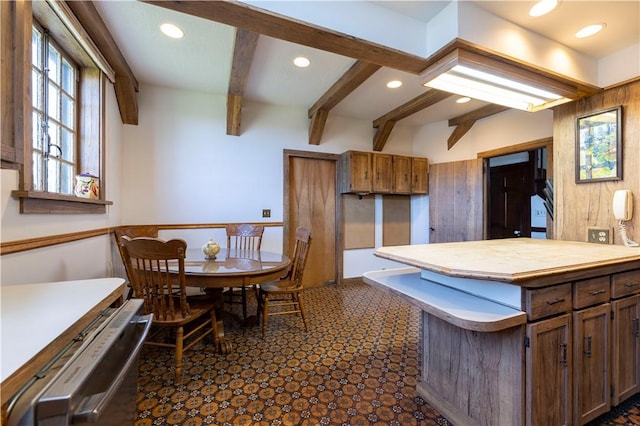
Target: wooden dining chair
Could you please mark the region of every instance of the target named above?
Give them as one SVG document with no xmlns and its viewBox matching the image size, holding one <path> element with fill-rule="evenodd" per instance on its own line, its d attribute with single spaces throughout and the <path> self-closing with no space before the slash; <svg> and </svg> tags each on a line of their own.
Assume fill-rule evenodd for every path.
<svg viewBox="0 0 640 426">
<path fill-rule="evenodd" d="M 295 235 L 295 243 L 292 260 L 292 264 L 287 276 L 277 281 L 263 284 L 259 287 L 258 309 L 262 316 L 262 333 L 263 339 L 266 335 L 268 316 L 295 314 L 300 314 L 304 324 L 306 331 L 309 331 L 302 300 L 300 296 L 303 290 L 303 276 L 311 240 L 311 230 L 303 227 L 297 227 Z"/>
<path fill-rule="evenodd" d="M 143 237 L 158 238 L 159 228 L 154 225 L 132 225 L 130 226 L 121 226 L 114 228 L 113 233 L 115 239 L 115 243 L 117 247 L 124 266 L 129 288 L 127 299 L 133 297 L 134 293 L 134 289 L 132 285 L 132 281 L 131 274 L 127 266 L 120 242 L 122 237 L 125 236 L 132 238 Z"/>
<path fill-rule="evenodd" d="M 264 226 L 251 224 L 226 224 L 227 249 L 259 251 L 261 248 L 262 237 L 264 232 Z M 242 304 L 243 319 L 247 320 L 247 286 L 237 288 L 232 287 L 225 292 L 227 303 L 234 304 Z M 257 286 L 251 286 L 254 290 L 257 298 Z"/>
<path fill-rule="evenodd" d="M 150 345 L 175 348 L 175 382 L 181 380 L 183 353 L 210 334 L 217 349 L 218 345 L 218 331 L 214 303 L 205 299 L 188 303 L 186 293 L 185 264 L 186 242 L 178 239 L 164 241 L 154 238 L 130 238 L 124 235 L 121 239 L 121 246 L 132 277 L 136 297 L 144 300 L 143 308 L 144 314 L 152 314 L 153 327 L 155 328 L 144 343 Z"/>
</svg>

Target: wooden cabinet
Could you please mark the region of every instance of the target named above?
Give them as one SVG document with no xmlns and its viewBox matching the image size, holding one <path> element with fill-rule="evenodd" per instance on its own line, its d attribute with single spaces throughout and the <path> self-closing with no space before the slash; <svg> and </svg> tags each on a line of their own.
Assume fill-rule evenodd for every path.
<svg viewBox="0 0 640 426">
<path fill-rule="evenodd" d="M 640 295 L 635 295 L 612 301 L 612 341 L 611 366 L 612 398 L 611 403 L 615 406 L 640 391 Z"/>
<path fill-rule="evenodd" d="M 527 329 L 526 370 L 526 424 L 531 426 L 556 425 L 567 425 L 571 423 L 571 352 L 572 348 L 571 323 L 571 317 L 568 313 L 560 316 L 528 324 Z"/>
<path fill-rule="evenodd" d="M 573 360 L 573 408 L 574 414 L 573 425 L 582 425 L 609 411 L 610 407 L 609 363 L 610 353 L 609 336 L 611 304 L 607 303 L 573 312 Z"/>
<path fill-rule="evenodd" d="M 428 194 L 428 158 L 412 157 L 412 185 L 411 194 Z"/>
<path fill-rule="evenodd" d="M 427 194 L 428 176 L 428 162 L 426 158 L 403 156 L 372 152 L 354 151 L 348 151 L 341 154 L 339 167 L 340 173 L 340 193 L 358 193 L 363 194 L 368 193 L 391 194 Z"/>
<path fill-rule="evenodd" d="M 340 193 L 370 193 L 372 189 L 371 168 L 371 153 L 367 152 L 353 151 L 347 151 L 341 155 L 339 162 L 340 170 Z"/>
<path fill-rule="evenodd" d="M 392 193 L 393 189 L 393 156 L 389 154 L 383 154 L 373 153 L 372 156 L 373 181 L 372 186 L 372 193 Z"/>
<path fill-rule="evenodd" d="M 412 164 L 411 157 L 393 155 L 393 192 L 396 194 L 411 194 L 412 190 Z"/>
</svg>

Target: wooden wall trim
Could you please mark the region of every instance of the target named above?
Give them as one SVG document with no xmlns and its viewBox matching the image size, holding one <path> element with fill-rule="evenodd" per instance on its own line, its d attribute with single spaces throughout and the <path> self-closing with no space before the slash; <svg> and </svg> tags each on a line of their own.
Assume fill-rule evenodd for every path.
<svg viewBox="0 0 640 426">
<path fill-rule="evenodd" d="M 42 248 L 105 235 L 112 233 L 117 227 L 111 227 L 109 228 L 102 228 L 72 233 L 61 234 L 27 239 L 10 241 L 0 243 L 0 256 L 15 253 Z M 156 225 L 160 230 L 179 229 L 201 229 L 222 228 L 226 227 L 227 223 L 211 223 L 209 224 L 168 224 Z M 283 222 L 255 222 L 258 224 L 268 227 L 284 227 Z"/>
</svg>

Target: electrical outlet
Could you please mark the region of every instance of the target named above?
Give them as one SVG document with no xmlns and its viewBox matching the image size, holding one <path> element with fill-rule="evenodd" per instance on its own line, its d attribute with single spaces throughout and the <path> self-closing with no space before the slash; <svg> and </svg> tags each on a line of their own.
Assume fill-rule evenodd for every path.
<svg viewBox="0 0 640 426">
<path fill-rule="evenodd" d="M 262 212 L 262 217 L 265 218 L 270 218 L 271 216 L 271 210 L 269 209 L 263 209 Z"/>
<path fill-rule="evenodd" d="M 602 244 L 611 244 L 612 233 L 611 229 L 599 228 L 588 228 L 588 242 Z"/>
</svg>

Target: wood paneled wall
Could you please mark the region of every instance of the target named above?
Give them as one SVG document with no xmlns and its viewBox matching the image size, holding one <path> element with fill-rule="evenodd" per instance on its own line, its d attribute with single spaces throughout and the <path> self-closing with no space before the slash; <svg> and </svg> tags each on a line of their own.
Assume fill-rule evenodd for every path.
<svg viewBox="0 0 640 426">
<path fill-rule="evenodd" d="M 640 80 L 606 90 L 602 93 L 579 101 L 557 107 L 554 111 L 554 126 L 553 130 L 554 144 L 554 179 L 555 205 L 554 238 L 560 240 L 587 241 L 587 227 L 596 227 L 613 229 L 613 243 L 622 244 L 618 226 L 612 212 L 612 199 L 614 191 L 620 189 L 627 189 L 633 192 L 635 208 L 632 220 L 627 223 L 627 231 L 629 238 L 635 241 L 640 240 Z M 576 153 L 576 117 L 619 105 L 623 106 L 622 129 L 623 179 L 619 181 L 593 182 L 576 184 L 575 179 Z"/>
</svg>

